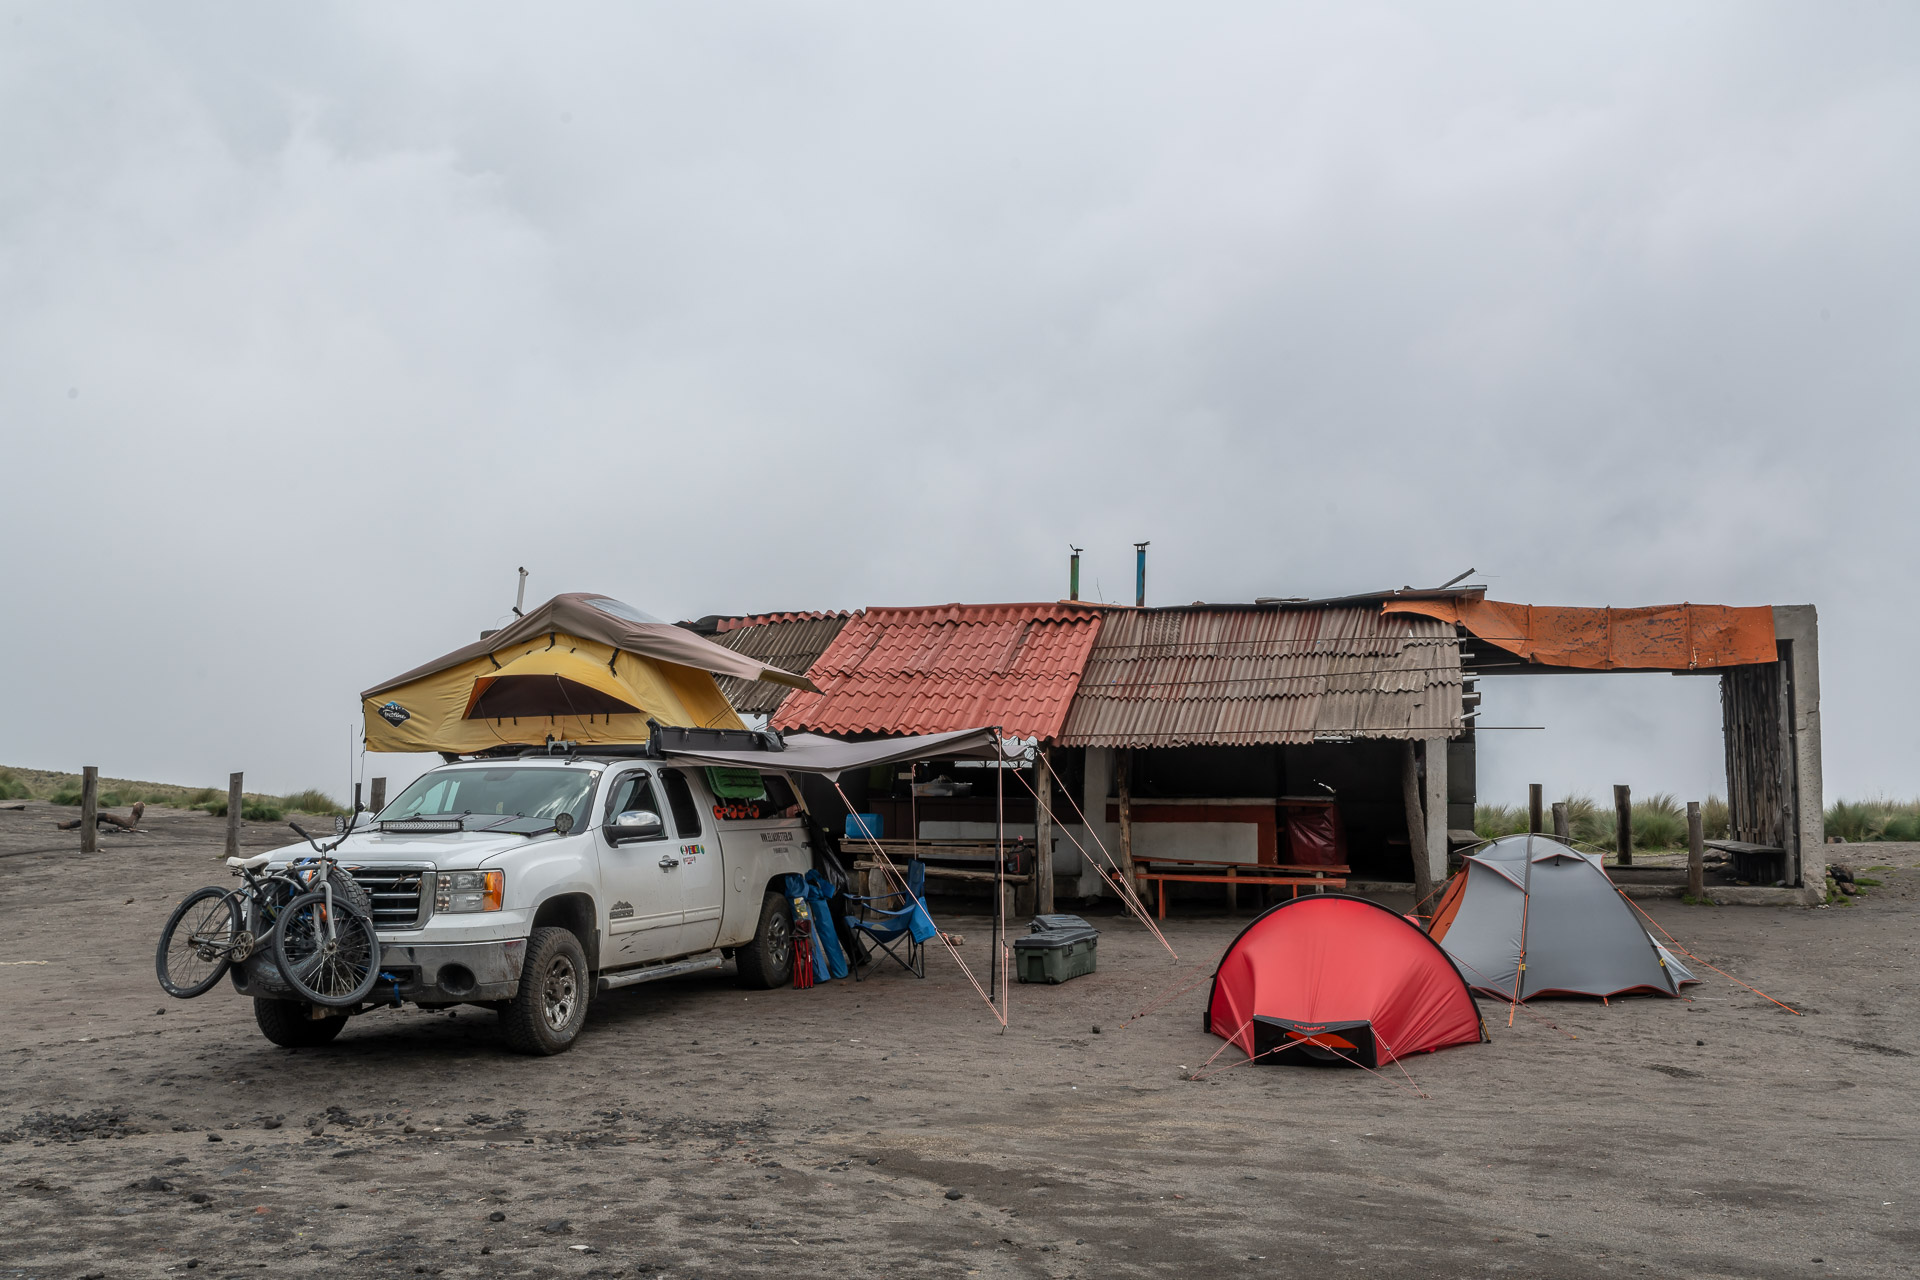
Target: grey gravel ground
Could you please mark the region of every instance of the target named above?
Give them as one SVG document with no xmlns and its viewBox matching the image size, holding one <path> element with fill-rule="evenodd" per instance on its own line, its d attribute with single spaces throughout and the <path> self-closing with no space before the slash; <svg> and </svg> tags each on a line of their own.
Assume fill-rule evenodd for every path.
<svg viewBox="0 0 1920 1280">
<path fill-rule="evenodd" d="M 1409 1076 L 1216 1063 L 1204 1080 L 1183 1079 L 1219 1047 L 1199 1026 L 1205 983 L 1123 1030 L 1150 996 L 1203 976 L 1246 917 L 1175 918 L 1176 966 L 1136 924 L 1103 917 L 1099 974 L 1057 988 L 1017 987 L 1004 1034 L 951 962 L 934 955 L 925 983 L 897 972 L 802 992 L 742 993 L 722 974 L 603 997 L 577 1050 L 554 1060 L 519 1059 L 498 1049 L 489 1012 L 368 1014 L 327 1050 L 287 1052 L 258 1037 L 248 1005 L 224 989 L 192 1003 L 167 1000 L 152 979 L 151 950 L 168 908 L 190 887 L 217 880 L 218 821 L 164 812 L 86 858 L 40 804 L 0 822 L 0 1280 L 18 1276 L 1103 1276 L 1292 1274 L 1763 1277 L 1912 1275 L 1920 1247 L 1912 1182 L 1920 1125 L 1915 945 L 1920 873 L 1878 845 L 1834 855 L 1885 884 L 1855 905 L 1813 911 L 1649 905 L 1697 953 L 1804 1011 L 1797 1018 L 1712 975 L 1693 1001 L 1548 1002 L 1516 1014 L 1483 1002 L 1493 1042 L 1409 1061 Z M 986 921 L 956 917 L 969 962 L 984 970 Z M 249 823 L 250 845 L 278 843 L 272 828 Z"/>
</svg>

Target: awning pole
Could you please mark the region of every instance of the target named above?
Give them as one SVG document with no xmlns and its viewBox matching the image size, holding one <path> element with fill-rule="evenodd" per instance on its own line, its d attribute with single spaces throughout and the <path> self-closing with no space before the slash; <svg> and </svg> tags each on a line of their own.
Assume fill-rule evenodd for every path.
<svg viewBox="0 0 1920 1280">
<path fill-rule="evenodd" d="M 990 980 L 996 995 L 1000 989 L 1000 946 L 1006 932 L 1006 767 L 1006 743 L 1000 743 L 1000 754 L 993 764 L 993 976 Z M 1006 1030 L 1006 1023 L 1002 1022 L 999 1029 Z M 1001 741 L 995 732 L 995 742 Z"/>
</svg>

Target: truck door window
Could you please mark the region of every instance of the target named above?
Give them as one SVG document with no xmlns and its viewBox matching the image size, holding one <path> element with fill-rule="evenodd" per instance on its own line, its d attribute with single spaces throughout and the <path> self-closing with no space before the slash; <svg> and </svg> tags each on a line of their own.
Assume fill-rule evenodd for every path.
<svg viewBox="0 0 1920 1280">
<path fill-rule="evenodd" d="M 643 771 L 618 778 L 614 783 L 604 821 L 610 823 L 618 814 L 631 810 L 640 810 L 660 814 L 661 809 L 649 776 Z"/>
<path fill-rule="evenodd" d="M 667 769 L 661 771 L 661 782 L 672 810 L 675 827 L 680 838 L 687 839 L 701 835 L 700 810 L 694 799 L 685 776 L 679 770 Z"/>
<path fill-rule="evenodd" d="M 791 788 L 783 777 L 742 768 L 710 768 L 706 770 L 709 785 L 718 801 L 714 808 L 715 818 L 723 820 L 764 819 L 789 816 L 797 801 Z"/>
</svg>

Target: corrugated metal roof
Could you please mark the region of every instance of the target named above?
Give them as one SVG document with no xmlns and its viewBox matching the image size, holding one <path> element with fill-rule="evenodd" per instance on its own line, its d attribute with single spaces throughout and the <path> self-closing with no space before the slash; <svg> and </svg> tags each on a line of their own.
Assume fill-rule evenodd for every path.
<svg viewBox="0 0 1920 1280">
<path fill-rule="evenodd" d="M 1450 736 L 1459 730 L 1461 670 L 1457 633 L 1447 625 L 1363 607 L 1256 611 L 1193 608 L 1113 612 L 1107 616 L 1058 741 L 1063 745 L 1134 747 L 1311 743 L 1318 734 L 1393 739 Z"/>
<path fill-rule="evenodd" d="M 763 664 L 803 675 L 831 644 L 848 621 L 849 613 L 785 613 L 720 619 L 713 640 L 724 647 L 760 660 Z M 767 682 L 720 678 L 717 682 L 724 696 L 741 714 L 772 715 L 792 689 Z"/>
<path fill-rule="evenodd" d="M 822 693 L 787 697 L 774 718 L 773 727 L 842 735 L 862 733 L 927 733 L 994 725 L 1009 734 L 1051 740 L 1058 734 L 1103 621 L 1099 610 L 1054 603 L 1026 604 L 869 609 L 852 617 L 808 673 Z"/>
</svg>

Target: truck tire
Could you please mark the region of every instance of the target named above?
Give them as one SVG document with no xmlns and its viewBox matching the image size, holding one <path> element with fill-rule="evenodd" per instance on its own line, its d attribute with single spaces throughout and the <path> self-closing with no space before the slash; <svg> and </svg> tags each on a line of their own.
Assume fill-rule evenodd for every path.
<svg viewBox="0 0 1920 1280">
<path fill-rule="evenodd" d="M 786 897 L 776 892 L 768 892 L 765 896 L 757 930 L 752 940 L 738 949 L 735 956 L 739 985 L 756 989 L 772 989 L 791 983 L 794 959 L 791 909 Z"/>
<path fill-rule="evenodd" d="M 529 936 L 517 993 L 500 1014 L 501 1033 L 508 1046 L 517 1052 L 546 1056 L 562 1053 L 570 1048 L 584 1024 L 591 982 L 582 945 L 571 931 L 556 926 L 535 929 Z"/>
<path fill-rule="evenodd" d="M 314 1048 L 326 1045 L 339 1035 L 347 1023 L 346 1016 L 328 1017 L 316 1020 L 308 1016 L 308 1007 L 303 1003 L 273 999 L 255 998 L 253 1002 L 256 1021 L 261 1031 L 270 1042 L 286 1048 Z"/>
</svg>

